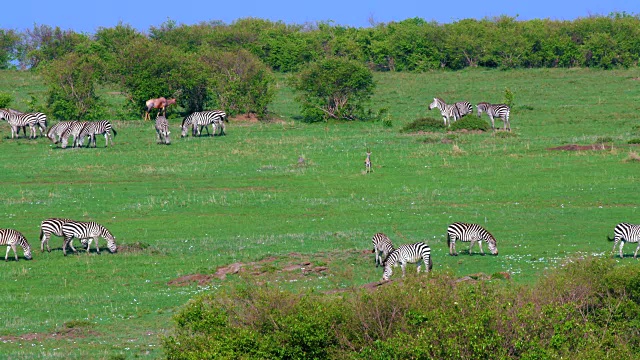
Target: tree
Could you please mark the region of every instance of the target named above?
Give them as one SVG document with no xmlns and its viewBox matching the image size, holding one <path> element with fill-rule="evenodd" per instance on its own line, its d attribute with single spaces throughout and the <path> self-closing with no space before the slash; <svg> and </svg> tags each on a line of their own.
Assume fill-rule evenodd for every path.
<svg viewBox="0 0 640 360">
<path fill-rule="evenodd" d="M 17 58 L 17 50 L 20 39 L 19 34 L 12 30 L 8 30 L 0 29 L 0 69 L 6 69 L 11 67 L 11 61 L 16 60 Z"/>
<path fill-rule="evenodd" d="M 87 120 L 101 118 L 104 114 L 104 105 L 95 92 L 95 84 L 101 71 L 99 59 L 94 56 L 75 53 L 69 53 L 46 64 L 42 70 L 45 80 L 49 87 L 47 105 L 55 118 L 60 119 Z"/>
<path fill-rule="evenodd" d="M 372 72 L 359 62 L 338 58 L 327 58 L 310 64 L 306 69 L 302 71 L 292 80 L 294 88 L 300 93 L 295 99 L 301 103 L 304 117 L 306 121 L 312 122 L 331 119 L 341 119 L 352 120 L 364 117 L 364 105 L 370 98 L 375 87 Z"/>
<path fill-rule="evenodd" d="M 267 113 L 267 109 L 276 94 L 273 88 L 274 79 L 270 70 L 260 61 L 258 57 L 246 50 L 241 50 L 234 52 L 221 52 L 211 49 L 202 56 L 200 61 L 204 63 L 210 76 L 209 81 L 210 93 L 215 95 L 212 101 L 219 107 L 232 114 L 245 113 L 254 113 L 259 118 L 263 118 Z"/>
</svg>

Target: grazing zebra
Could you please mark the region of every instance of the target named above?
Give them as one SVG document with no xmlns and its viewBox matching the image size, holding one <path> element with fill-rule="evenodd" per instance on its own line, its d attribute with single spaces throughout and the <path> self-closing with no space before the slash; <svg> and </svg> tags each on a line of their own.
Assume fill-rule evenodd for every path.
<svg viewBox="0 0 640 360">
<path fill-rule="evenodd" d="M 445 126 L 450 126 L 452 117 L 455 122 L 461 117 L 458 109 L 455 104 L 451 105 L 446 104 L 442 99 L 436 97 L 433 102 L 429 106 L 429 111 L 435 108 L 439 109 L 443 118 Z"/>
<path fill-rule="evenodd" d="M 457 109 L 459 114 L 459 118 L 461 118 L 473 112 L 473 107 L 470 102 L 466 101 L 460 101 L 462 102 L 457 102 L 453 105 L 455 105 Z"/>
<path fill-rule="evenodd" d="M 8 257 L 10 250 L 13 250 L 16 261 L 19 261 L 16 249 L 16 245 L 21 245 L 25 259 L 30 260 L 32 259 L 31 248 L 26 239 L 21 233 L 13 229 L 0 229 L 0 245 L 6 245 L 7 249 L 5 257 L 5 261 L 8 261 Z"/>
<path fill-rule="evenodd" d="M 62 225 L 62 233 L 64 238 L 63 247 L 63 253 L 66 257 L 66 248 L 68 244 L 70 244 L 74 237 L 75 237 L 81 240 L 86 239 L 88 240 L 86 252 L 89 252 L 92 241 L 95 241 L 96 251 L 99 255 L 100 251 L 98 241 L 100 237 L 104 238 L 107 242 L 107 247 L 111 253 L 115 253 L 118 250 L 115 242 L 115 238 L 110 232 L 110 231 L 103 226 L 95 222 L 68 221 Z"/>
<path fill-rule="evenodd" d="M 60 122 L 55 124 L 48 129 L 46 136 L 55 144 L 56 144 L 61 140 L 63 132 L 64 133 L 75 121 L 62 121 Z"/>
<path fill-rule="evenodd" d="M 372 238 L 373 247 L 373 251 L 375 254 L 375 263 L 376 267 L 383 265 L 386 259 L 390 253 L 394 251 L 394 248 L 391 241 L 385 234 L 381 233 L 376 233 Z"/>
<path fill-rule="evenodd" d="M 491 121 L 492 129 L 495 130 L 494 118 L 499 118 L 503 120 L 504 131 L 505 130 L 511 131 L 509 118 L 510 112 L 510 108 L 505 104 L 492 104 L 485 102 L 481 102 L 476 105 L 477 109 L 477 116 L 480 117 L 484 111 L 489 116 Z"/>
<path fill-rule="evenodd" d="M 41 252 L 44 252 L 44 248 L 45 244 L 48 252 L 52 251 L 49 246 L 49 240 L 52 234 L 63 238 L 62 227 L 65 223 L 73 220 L 62 218 L 49 218 L 42 221 L 41 224 L 40 241 L 41 239 Z M 86 246 L 88 240 L 84 239 L 81 239 L 82 244 Z M 69 245 L 74 252 L 76 252 L 75 247 L 74 249 L 72 240 Z"/>
<path fill-rule="evenodd" d="M 481 255 L 485 255 L 482 246 L 482 240 L 486 241 L 490 251 L 494 255 L 498 255 L 498 251 L 495 239 L 492 234 L 479 225 L 457 222 L 450 225 L 447 230 L 447 243 L 449 247 L 450 255 L 457 256 L 458 254 L 455 249 L 455 243 L 457 239 L 464 242 L 470 242 L 469 254 L 471 255 L 471 250 L 476 241 L 478 243 Z"/>
<path fill-rule="evenodd" d="M 99 120 L 101 121 L 88 122 L 78 135 L 79 141 L 80 146 L 82 146 L 85 137 L 89 137 L 89 141 L 86 147 L 90 147 L 91 143 L 93 143 L 93 147 L 96 148 L 96 135 L 104 135 L 105 139 L 105 147 L 108 147 L 111 131 L 113 131 L 114 138 L 117 134 L 116 131 L 108 120 Z M 113 147 L 113 138 L 111 138 L 111 143 Z"/>
<path fill-rule="evenodd" d="M 168 121 L 165 116 L 159 114 L 156 118 L 155 127 L 157 134 L 157 144 L 163 144 L 170 145 L 170 133 Z"/>
<path fill-rule="evenodd" d="M 612 252 L 615 252 L 616 245 L 620 242 L 619 252 L 620 258 L 623 258 L 623 247 L 626 242 L 634 243 L 638 243 L 638 246 L 633 254 L 635 259 L 640 248 L 640 225 L 636 225 L 628 223 L 620 223 L 615 226 L 614 231 L 614 238 L 612 239 L 607 236 L 609 241 L 614 241 L 614 244 Z"/>
<path fill-rule="evenodd" d="M 73 121 L 62 134 L 60 137 L 61 148 L 67 148 L 69 138 L 72 134 L 74 136 L 73 147 L 77 147 L 79 143 L 79 135 L 88 122 L 85 121 Z"/>
<path fill-rule="evenodd" d="M 406 244 L 402 245 L 389 254 L 384 263 L 383 281 L 389 280 L 393 272 L 392 268 L 399 263 L 401 267 L 403 276 L 404 277 L 407 263 L 417 263 L 417 272 L 420 273 L 421 263 L 425 263 L 425 272 L 429 272 L 432 268 L 432 263 L 430 253 L 430 247 L 422 242 L 412 244 Z"/>
<path fill-rule="evenodd" d="M 7 121 L 11 127 L 12 133 L 12 139 L 15 137 L 19 137 L 19 128 L 29 126 L 30 130 L 30 138 L 36 138 L 36 131 L 35 127 L 39 122 L 39 118 L 35 115 L 30 113 L 26 113 L 16 114 L 4 109 L 0 109 L 0 119 L 3 119 Z"/>
<path fill-rule="evenodd" d="M 220 128 L 220 135 L 226 135 L 224 122 L 227 121 L 227 116 L 225 112 L 217 110 L 209 111 L 195 112 L 186 117 L 183 121 L 181 126 L 182 130 L 181 138 L 187 136 L 187 130 L 189 126 L 192 126 L 192 136 L 196 135 L 200 136 L 202 129 L 206 127 L 208 135 L 212 135 L 210 134 L 207 126 L 211 124 L 213 128 L 212 132 L 215 136 L 216 128 Z"/>
</svg>

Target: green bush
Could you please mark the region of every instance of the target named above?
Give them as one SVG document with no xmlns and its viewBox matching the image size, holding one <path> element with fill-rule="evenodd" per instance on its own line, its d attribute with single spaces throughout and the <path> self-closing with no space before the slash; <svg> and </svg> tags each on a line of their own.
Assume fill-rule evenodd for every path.
<svg viewBox="0 0 640 360">
<path fill-rule="evenodd" d="M 483 131 L 489 131 L 490 127 L 489 123 L 482 119 L 475 116 L 466 116 L 459 120 L 452 123 L 449 129 L 453 131 L 461 130 L 478 131 L 476 130 Z"/>
<path fill-rule="evenodd" d="M 406 133 L 421 132 L 419 131 L 428 132 L 441 132 L 445 130 L 445 126 L 442 119 L 437 119 L 428 117 L 426 118 L 420 118 L 415 120 L 410 123 L 406 124 L 400 131 Z"/>
<path fill-rule="evenodd" d="M 168 359 L 234 358 L 309 359 L 375 358 L 380 359 L 432 358 L 462 359 L 479 358 L 524 359 L 559 358 L 634 358 L 640 354 L 640 339 L 637 335 L 640 322 L 640 270 L 633 266 L 617 267 L 611 258 L 570 259 L 558 269 L 550 271 L 535 284 L 514 286 L 502 276 L 495 276 L 490 280 L 460 281 L 448 274 L 415 275 L 406 277 L 403 282 L 391 282 L 373 291 L 356 291 L 336 296 L 311 292 L 296 294 L 266 285 L 254 286 L 203 296 L 191 302 L 175 316 L 176 328 L 174 334 L 162 340 Z"/>
<path fill-rule="evenodd" d="M 640 138 L 634 138 L 629 140 L 628 139 L 628 144 L 640 144 Z"/>
<path fill-rule="evenodd" d="M 4 92 L 0 92 L 0 108 L 8 108 L 13 100 L 13 96 L 11 94 Z"/>
</svg>

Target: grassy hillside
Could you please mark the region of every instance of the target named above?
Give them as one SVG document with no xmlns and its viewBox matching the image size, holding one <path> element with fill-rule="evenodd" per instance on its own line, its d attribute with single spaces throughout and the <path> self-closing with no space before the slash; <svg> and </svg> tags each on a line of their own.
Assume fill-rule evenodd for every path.
<svg viewBox="0 0 640 360">
<path fill-rule="evenodd" d="M 0 122 L 0 227 L 16 228 L 26 236 L 34 250 L 34 261 L 5 262 L 0 278 L 4 288 L 0 300 L 6 310 L 0 335 L 2 352 L 14 358 L 162 357 L 158 338 L 172 329 L 171 315 L 198 293 L 224 291 L 228 286 L 255 281 L 296 289 L 328 290 L 360 286 L 380 279 L 383 271 L 374 267 L 370 246 L 373 233 L 384 232 L 397 244 L 426 240 L 431 245 L 435 270 L 459 274 L 509 272 L 513 282 L 529 283 L 570 256 L 609 256 L 612 244 L 605 239 L 618 221 L 640 223 L 637 190 L 640 162 L 630 160 L 639 150 L 627 141 L 640 138 L 638 69 L 609 71 L 544 69 L 502 72 L 479 70 L 420 74 L 376 73 L 377 87 L 373 108 L 388 108 L 393 128 L 377 123 L 329 123 L 306 125 L 293 120 L 299 115 L 291 91 L 282 80 L 272 111 L 278 120 L 267 124 L 231 119 L 226 137 L 179 138 L 179 117 L 171 118 L 173 143 L 169 146 L 156 145 L 153 124 L 136 119 L 111 119 L 118 133 L 115 147 L 104 148 L 104 139 L 98 138 L 98 149 L 61 149 L 42 138 L 11 140 L 8 124 Z M 501 102 L 506 87 L 515 94 L 510 136 L 503 133 L 405 134 L 399 128 L 419 117 L 440 117 L 426 107 L 435 95 L 448 101 Z M 101 240 L 102 254 L 62 256 L 60 237 L 51 239 L 52 253 L 39 253 L 39 222 L 50 216 L 99 221 L 114 233 L 121 251 L 110 255 Z M 465 244 L 458 244 L 459 257 L 449 257 L 444 234 L 448 224 L 455 221 L 482 223 L 498 240 L 498 256 L 467 256 Z M 25 110 L 31 92 L 43 104 L 45 87 L 30 73 L 0 71 L 0 90 L 15 93 L 15 107 Z M 555 151 L 548 149 L 572 144 L 585 145 L 605 143 L 605 150 Z M 245 269 L 222 279 L 212 276 L 218 269 L 239 262 Z M 366 148 L 372 150 L 373 174 L 363 174 Z M 178 278 L 193 274 L 207 282 L 173 285 Z M 106 89 L 101 93 L 116 105 L 121 99 Z M 634 249 L 633 245 L 624 247 L 628 256 Z"/>
</svg>

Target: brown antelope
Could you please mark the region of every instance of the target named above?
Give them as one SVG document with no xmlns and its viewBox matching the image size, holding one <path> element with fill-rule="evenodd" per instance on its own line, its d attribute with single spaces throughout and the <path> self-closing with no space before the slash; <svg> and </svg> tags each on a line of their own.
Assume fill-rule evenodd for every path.
<svg viewBox="0 0 640 360">
<path fill-rule="evenodd" d="M 371 168 L 371 161 L 370 157 L 371 153 L 368 149 L 367 151 L 367 156 L 365 160 L 365 169 L 366 173 L 368 173 L 372 171 Z"/>
<path fill-rule="evenodd" d="M 176 98 L 167 99 L 163 97 L 159 97 L 161 98 L 150 99 L 145 102 L 146 108 L 146 112 L 144 118 L 145 121 L 150 119 L 150 114 L 149 114 L 152 109 L 158 109 L 163 112 L 163 115 L 166 116 L 166 108 L 171 105 L 176 103 Z"/>
</svg>

